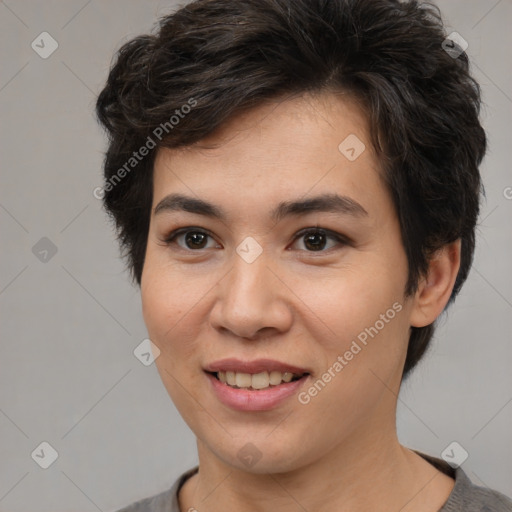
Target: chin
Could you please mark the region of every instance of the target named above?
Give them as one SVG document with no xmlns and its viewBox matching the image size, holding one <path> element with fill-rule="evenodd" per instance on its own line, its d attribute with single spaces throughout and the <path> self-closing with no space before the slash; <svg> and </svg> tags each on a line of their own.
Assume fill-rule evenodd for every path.
<svg viewBox="0 0 512 512">
<path fill-rule="evenodd" d="M 203 438 L 208 449 L 227 465 L 242 471 L 253 474 L 286 473 L 297 469 L 311 462 L 318 454 L 318 450 L 311 446 L 305 446 L 304 440 L 307 436 L 305 432 L 296 432 L 292 433 L 284 429 L 277 436 L 266 426 L 257 431 L 254 427 L 246 428 L 238 436 L 234 431 L 232 437 L 225 433 L 221 442 L 219 438 L 212 438 L 210 429 L 209 436 Z"/>
</svg>

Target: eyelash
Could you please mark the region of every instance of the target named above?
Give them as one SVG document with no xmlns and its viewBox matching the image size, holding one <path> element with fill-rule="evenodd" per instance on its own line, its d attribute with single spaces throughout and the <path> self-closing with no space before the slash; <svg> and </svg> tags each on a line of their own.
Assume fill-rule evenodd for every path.
<svg viewBox="0 0 512 512">
<path fill-rule="evenodd" d="M 311 234 L 322 234 L 326 236 L 326 238 L 334 240 L 341 246 L 350 245 L 350 240 L 346 237 L 336 232 L 317 226 L 305 228 L 296 233 L 292 243 L 301 238 Z M 177 243 L 175 241 L 178 236 L 187 234 L 188 233 L 200 233 L 206 235 L 214 240 L 212 233 L 203 228 L 195 227 L 191 227 L 181 228 L 173 231 L 166 236 L 163 241 L 169 246 Z M 312 254 L 319 253 L 326 253 L 335 248 L 333 247 L 328 249 L 324 249 L 317 251 L 304 251 Z M 178 245 L 179 249 L 189 252 L 200 252 L 205 249 L 186 249 Z"/>
</svg>

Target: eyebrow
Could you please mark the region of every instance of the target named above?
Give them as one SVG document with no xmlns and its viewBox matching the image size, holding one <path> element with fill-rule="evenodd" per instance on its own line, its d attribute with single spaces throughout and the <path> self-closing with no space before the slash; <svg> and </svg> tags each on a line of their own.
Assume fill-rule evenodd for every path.
<svg viewBox="0 0 512 512">
<path fill-rule="evenodd" d="M 307 199 L 301 199 L 293 201 L 286 201 L 279 203 L 275 209 L 271 212 L 270 217 L 274 222 L 278 222 L 286 217 L 306 215 L 310 213 L 323 212 L 339 213 L 356 217 L 361 217 L 368 216 L 368 213 L 364 207 L 354 200 L 349 197 L 336 194 L 323 194 Z M 218 206 L 204 200 L 180 194 L 170 194 L 162 199 L 156 206 L 153 212 L 155 216 L 160 213 L 166 211 L 183 211 L 214 218 L 225 221 L 227 216 L 223 210 Z"/>
</svg>

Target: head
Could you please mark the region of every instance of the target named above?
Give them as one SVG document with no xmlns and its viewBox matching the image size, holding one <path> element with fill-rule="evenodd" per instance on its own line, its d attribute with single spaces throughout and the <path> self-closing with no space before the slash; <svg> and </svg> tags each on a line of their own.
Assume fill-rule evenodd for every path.
<svg viewBox="0 0 512 512">
<path fill-rule="evenodd" d="M 425 352 L 434 332 L 435 320 L 458 293 L 469 272 L 473 256 L 481 185 L 478 168 L 485 153 L 486 137 L 479 122 L 480 90 L 469 74 L 466 54 L 453 58 L 441 48 L 446 35 L 438 12 L 433 6 L 392 0 L 199 0 L 162 19 L 156 33 L 136 38 L 122 46 L 97 103 L 97 113 L 110 138 L 105 163 L 104 206 L 114 219 L 132 277 L 141 288 L 144 316 L 150 337 L 162 352 L 156 362 L 165 384 L 182 415 L 199 437 L 221 455 L 229 450 L 229 436 L 260 441 L 258 446 L 268 447 L 266 422 L 276 419 L 269 410 L 251 417 L 220 407 L 217 422 L 231 429 L 229 435 L 196 406 L 210 392 L 204 371 L 212 361 L 228 357 L 250 360 L 263 357 L 291 362 L 309 374 L 308 386 L 322 380 L 293 410 L 296 421 L 273 437 L 283 453 L 296 445 L 322 411 L 327 425 L 296 455 L 296 464 L 307 462 L 313 453 L 331 448 L 333 428 L 349 437 L 362 424 L 369 424 L 380 414 L 392 414 L 394 395 L 383 400 L 384 382 L 399 386 Z M 336 357 L 352 352 L 346 365 Z"/>
</svg>

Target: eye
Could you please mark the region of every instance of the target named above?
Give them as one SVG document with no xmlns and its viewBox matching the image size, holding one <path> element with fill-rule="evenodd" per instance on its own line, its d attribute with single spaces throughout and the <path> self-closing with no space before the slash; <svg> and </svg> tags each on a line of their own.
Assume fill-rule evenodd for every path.
<svg viewBox="0 0 512 512">
<path fill-rule="evenodd" d="M 321 228 L 316 227 L 314 228 L 306 228 L 297 233 L 296 237 L 294 242 L 302 241 L 304 247 L 307 252 L 326 252 L 326 250 L 331 249 L 337 245 L 348 245 L 348 240 L 343 235 Z"/>
<path fill-rule="evenodd" d="M 317 227 L 302 229 L 297 233 L 293 243 L 302 242 L 303 248 L 298 249 L 310 252 L 324 252 L 337 246 L 338 245 L 343 246 L 349 243 L 348 239 L 342 235 L 332 231 Z M 212 248 L 222 248 L 215 241 L 213 237 L 208 231 L 201 228 L 189 227 L 176 230 L 167 235 L 164 241 L 166 245 L 176 245 L 181 249 L 191 251 L 197 251 Z"/>
<path fill-rule="evenodd" d="M 209 232 L 202 229 L 188 227 L 190 228 L 183 228 L 173 231 L 165 238 L 165 242 L 167 245 L 176 244 L 182 249 L 187 250 L 199 250 L 217 247 L 219 247 L 214 240 Z M 208 246 L 208 239 L 214 243 Z"/>
</svg>

